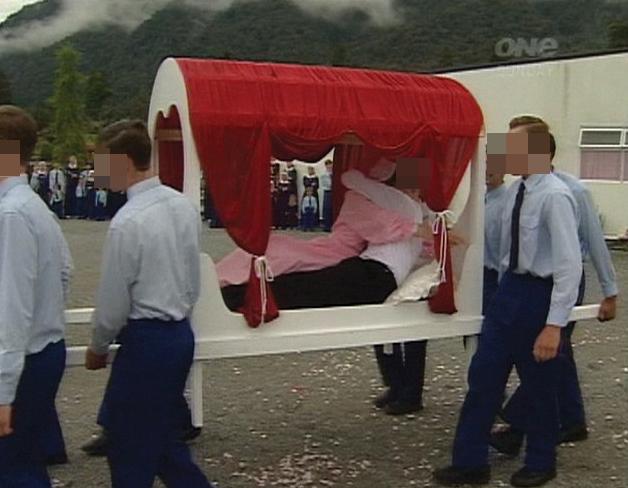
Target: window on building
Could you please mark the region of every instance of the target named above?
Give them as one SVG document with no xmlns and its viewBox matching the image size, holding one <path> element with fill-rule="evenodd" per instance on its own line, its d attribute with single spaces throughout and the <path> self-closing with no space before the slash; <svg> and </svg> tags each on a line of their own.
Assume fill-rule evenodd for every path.
<svg viewBox="0 0 628 488">
<path fill-rule="evenodd" d="M 580 146 L 581 154 L 580 175 L 583 180 L 601 180 L 621 182 L 628 181 L 628 129 L 622 128 L 582 128 L 580 134 Z"/>
</svg>

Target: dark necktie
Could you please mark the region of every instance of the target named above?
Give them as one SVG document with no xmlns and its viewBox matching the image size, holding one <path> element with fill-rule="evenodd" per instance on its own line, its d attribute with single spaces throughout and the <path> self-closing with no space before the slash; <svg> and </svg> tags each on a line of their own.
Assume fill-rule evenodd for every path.
<svg viewBox="0 0 628 488">
<path fill-rule="evenodd" d="M 511 244 L 510 253 L 509 270 L 514 271 L 518 266 L 519 255 L 520 219 L 521 209 L 524 197 L 525 187 L 525 183 L 521 181 L 517 194 L 512 214 L 511 225 Z"/>
</svg>

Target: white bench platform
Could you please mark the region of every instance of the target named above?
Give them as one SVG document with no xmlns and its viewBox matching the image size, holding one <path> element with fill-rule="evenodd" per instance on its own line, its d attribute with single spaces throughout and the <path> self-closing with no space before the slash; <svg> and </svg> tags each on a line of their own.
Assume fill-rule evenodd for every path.
<svg viewBox="0 0 628 488">
<path fill-rule="evenodd" d="M 195 357 L 189 384 L 193 424 L 198 427 L 203 426 L 203 363 L 215 359 L 337 349 L 415 340 L 428 340 L 477 335 L 480 331 L 482 316 L 468 314 L 440 315 L 429 312 L 426 302 L 408 303 L 397 305 L 377 305 L 284 311 L 277 320 L 254 329 L 248 326 L 241 315 L 230 312 L 222 301 L 214 264 L 209 256 L 203 254 L 201 258 L 201 297 L 194 311 L 193 321 L 196 337 Z M 90 324 L 93 308 L 66 310 L 66 320 L 68 324 Z M 587 305 L 574 308 L 571 320 L 585 320 L 597 317 L 598 305 Z M 68 348 L 67 366 L 80 366 L 84 364 L 85 346 Z M 116 346 L 113 346 L 110 361 L 115 355 Z M 475 347 L 469 347 L 470 355 Z"/>
</svg>

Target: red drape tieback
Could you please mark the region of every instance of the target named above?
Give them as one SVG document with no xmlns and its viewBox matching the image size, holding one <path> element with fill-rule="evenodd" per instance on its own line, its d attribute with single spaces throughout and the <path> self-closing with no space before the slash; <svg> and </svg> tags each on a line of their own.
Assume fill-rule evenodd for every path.
<svg viewBox="0 0 628 488">
<path fill-rule="evenodd" d="M 254 256 L 252 262 L 250 276 L 246 292 L 245 304 L 240 311 L 242 312 L 249 326 L 255 329 L 262 324 L 272 321 L 279 316 L 279 311 L 274 298 L 270 284 L 274 280 L 274 276 L 265 256 Z"/>
<path fill-rule="evenodd" d="M 439 283 L 439 293 L 431 298 L 429 302 L 430 310 L 436 313 L 445 313 L 452 314 L 457 311 L 453 299 L 453 278 L 450 247 L 448 239 L 448 220 L 454 216 L 452 210 L 443 210 L 445 211 L 436 212 L 432 230 L 434 236 L 435 246 L 434 250 L 438 261 Z"/>
<path fill-rule="evenodd" d="M 448 219 L 452 218 L 454 214 L 451 210 L 446 210 L 441 212 L 437 212 L 432 228 L 433 235 L 439 237 L 440 243 L 437 256 L 438 261 L 439 283 L 447 283 L 447 258 L 446 260 L 449 245 L 448 238 Z"/>
</svg>

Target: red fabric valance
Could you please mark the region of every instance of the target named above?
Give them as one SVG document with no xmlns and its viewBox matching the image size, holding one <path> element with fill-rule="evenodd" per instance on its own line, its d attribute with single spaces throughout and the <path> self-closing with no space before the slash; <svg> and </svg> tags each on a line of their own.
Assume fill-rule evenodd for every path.
<svg viewBox="0 0 628 488">
<path fill-rule="evenodd" d="M 446 210 L 474 152 L 483 122 L 482 113 L 476 101 L 464 87 L 452 79 L 424 75 L 353 69 L 212 60 L 179 59 L 178 63 L 186 84 L 191 125 L 197 150 L 216 208 L 225 227 L 238 246 L 257 256 L 263 256 L 268 242 L 271 224 L 269 167 L 271 156 L 281 160 L 318 161 L 328 153 L 345 134 L 353 134 L 364 142 L 363 146 L 338 148 L 335 159 L 338 166 L 334 171 L 337 179 L 342 168 L 359 166 L 366 170 L 382 156 L 392 159 L 403 157 L 422 158 L 423 194 L 429 207 L 436 211 Z M 450 274 L 431 304 L 434 311 L 455 312 Z M 262 320 L 259 293 L 251 292 L 244 311 L 250 325 L 255 326 Z M 269 289 L 266 321 L 278 315 Z M 259 288 L 258 275 L 264 271 L 252 269 L 250 291 Z"/>
</svg>

